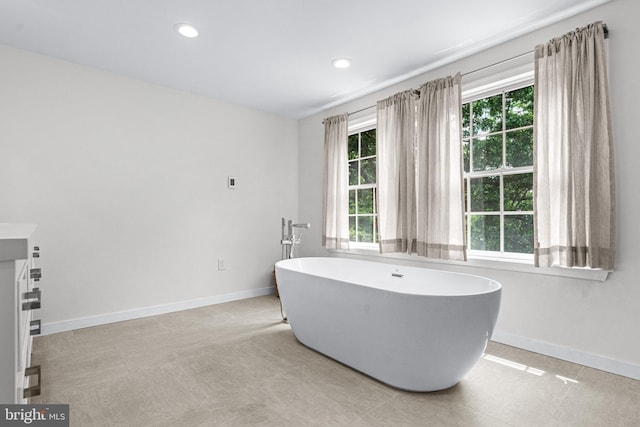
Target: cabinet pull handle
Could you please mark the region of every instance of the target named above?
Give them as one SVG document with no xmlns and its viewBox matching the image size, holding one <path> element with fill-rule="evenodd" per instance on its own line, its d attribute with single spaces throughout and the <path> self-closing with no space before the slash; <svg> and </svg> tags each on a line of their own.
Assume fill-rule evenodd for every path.
<svg viewBox="0 0 640 427">
<path fill-rule="evenodd" d="M 39 258 L 40 256 L 39 252 L 33 252 L 32 257 L 35 258 Z"/>
<path fill-rule="evenodd" d="M 30 335 L 32 336 L 41 334 L 41 319 L 36 319 L 38 320 L 34 320 L 30 321 Z"/>
<path fill-rule="evenodd" d="M 25 369 L 25 377 L 32 376 L 36 375 L 37 379 L 37 384 L 27 388 L 23 389 L 23 398 L 28 398 L 41 395 L 41 365 L 37 365 L 35 366 L 29 367 Z"/>
<path fill-rule="evenodd" d="M 34 288 L 32 289 L 34 290 L 23 293 L 23 299 L 36 299 L 34 298 L 40 299 L 41 295 L 41 292 L 39 288 Z"/>
<path fill-rule="evenodd" d="M 24 311 L 42 308 L 41 307 L 41 301 L 38 300 L 38 301 L 27 302 L 23 303 L 22 308 L 23 312 Z"/>
<path fill-rule="evenodd" d="M 22 303 L 22 309 L 23 311 L 35 309 L 39 309 L 41 306 L 41 292 L 39 288 L 35 288 L 29 292 L 25 292 L 23 295 L 23 299 L 37 299 L 34 301 L 30 301 Z"/>
<path fill-rule="evenodd" d="M 39 281 L 42 275 L 41 270 L 41 268 L 34 268 L 30 270 L 30 278 L 33 279 L 37 281 Z"/>
</svg>

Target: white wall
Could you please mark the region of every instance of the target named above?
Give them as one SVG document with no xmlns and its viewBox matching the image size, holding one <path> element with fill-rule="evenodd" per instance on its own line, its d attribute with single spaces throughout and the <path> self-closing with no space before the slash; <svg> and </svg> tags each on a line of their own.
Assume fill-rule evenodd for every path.
<svg viewBox="0 0 640 427">
<path fill-rule="evenodd" d="M 640 264 L 638 259 L 640 228 L 634 218 L 640 210 L 640 188 L 637 170 L 640 147 L 636 142 L 638 83 L 640 32 L 636 22 L 640 6 L 635 0 L 615 1 L 473 56 L 296 123 L 285 119 L 0 45 L 0 222 L 38 222 L 43 268 L 43 308 L 41 314 L 45 325 L 158 305 L 258 291 L 270 286 L 273 262 L 280 257 L 280 216 L 312 222 L 299 249 L 303 255 L 326 255 L 320 240 L 321 223 L 323 118 L 373 105 L 378 99 L 458 71 L 465 72 L 529 51 L 537 44 L 598 19 L 606 22 L 610 29 L 610 74 L 616 151 L 618 244 L 616 271 L 604 282 L 424 263 L 419 265 L 483 274 L 503 282 L 504 290 L 498 330 L 507 341 L 566 354 L 577 352 L 582 358 L 594 355 L 599 363 L 608 360 L 640 368 L 640 340 L 636 339 L 640 316 Z M 226 189 L 226 175 L 237 176 L 238 189 Z M 227 270 L 217 271 L 218 257 L 225 257 Z"/>
<path fill-rule="evenodd" d="M 503 284 L 503 300 L 496 336 L 506 342 L 635 377 L 640 378 L 640 343 L 638 332 L 640 324 L 640 228 L 637 217 L 640 210 L 640 192 L 638 162 L 640 155 L 637 133 L 637 102 L 640 97 L 640 84 L 637 76 L 640 62 L 636 47 L 640 45 L 640 31 L 637 20 L 640 15 L 640 4 L 635 0 L 616 0 L 607 4 L 410 80 L 303 120 L 299 122 L 300 148 L 300 219 L 319 225 L 311 230 L 302 246 L 304 255 L 327 255 L 321 244 L 322 161 L 323 132 L 322 119 L 335 114 L 354 111 L 372 105 L 377 101 L 405 89 L 418 87 L 421 83 L 458 72 L 464 73 L 532 50 L 535 45 L 597 20 L 606 22 L 610 30 L 609 44 L 611 89 L 615 143 L 617 199 L 617 257 L 615 269 L 606 282 L 601 282 L 486 269 L 423 263 L 419 265 L 479 274 L 497 279 Z"/>
<path fill-rule="evenodd" d="M 153 306 L 221 296 L 250 294 L 272 286 L 273 263 L 280 258 L 280 216 L 294 217 L 297 212 L 297 125 L 294 121 L 27 52 L 0 45 L 0 222 L 37 222 L 42 256 L 43 323 L 48 324 Z M 227 190 L 227 175 L 237 177 L 237 189 Z M 225 257 L 227 270 L 217 271 L 217 258 Z"/>
</svg>

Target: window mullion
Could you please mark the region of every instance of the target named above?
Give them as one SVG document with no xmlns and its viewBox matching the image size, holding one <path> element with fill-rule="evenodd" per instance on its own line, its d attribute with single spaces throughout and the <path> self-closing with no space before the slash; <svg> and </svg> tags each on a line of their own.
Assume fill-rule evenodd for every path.
<svg viewBox="0 0 640 427">
<path fill-rule="evenodd" d="M 470 109 L 469 130 L 469 173 L 472 173 L 474 170 L 473 166 L 474 162 L 473 155 L 473 135 L 474 137 L 473 126 L 474 116 L 473 109 L 474 103 L 471 101 L 469 111 Z"/>
<path fill-rule="evenodd" d="M 373 198 L 372 196 L 373 202 L 373 211 L 372 215 L 373 227 L 373 242 L 377 242 L 377 229 L 376 225 L 377 205 L 377 192 L 374 188 L 373 191 Z M 377 183 L 377 179 L 376 177 L 376 181 Z"/>
<path fill-rule="evenodd" d="M 504 211 L 505 213 L 504 200 L 504 175 L 501 171 L 500 176 L 500 251 L 503 255 L 505 251 L 504 240 L 505 242 L 505 218 Z M 502 170 L 506 169 L 506 130 L 507 126 L 506 107 L 506 95 L 504 91 L 502 93 L 502 106 L 501 110 L 502 120 Z"/>
<path fill-rule="evenodd" d="M 358 132 L 358 137 L 358 189 L 361 189 L 362 181 L 361 183 L 362 173 L 362 132 Z M 356 190 L 356 202 L 357 200 L 356 209 L 356 242 L 360 242 L 360 220 L 359 199 L 358 195 L 360 191 Z"/>
<path fill-rule="evenodd" d="M 504 254 L 504 240 L 505 236 L 504 219 L 505 214 L 504 205 L 504 176 L 501 172 L 499 176 L 500 180 L 500 252 Z"/>
</svg>

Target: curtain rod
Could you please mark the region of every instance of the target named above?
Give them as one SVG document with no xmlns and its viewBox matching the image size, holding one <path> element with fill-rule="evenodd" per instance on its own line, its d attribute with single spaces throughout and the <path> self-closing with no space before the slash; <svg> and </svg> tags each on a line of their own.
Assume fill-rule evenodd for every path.
<svg viewBox="0 0 640 427">
<path fill-rule="evenodd" d="M 493 67 L 509 62 L 534 53 L 534 49 L 521 54 L 490 64 L 461 74 L 462 77 Z M 370 106 L 362 108 L 352 112 L 348 113 L 349 116 L 355 114 L 365 111 L 372 108 L 376 107 L 376 104 Z M 603 23 L 604 38 L 608 40 L 609 31 L 606 23 Z"/>
<path fill-rule="evenodd" d="M 515 60 L 528 55 L 533 54 L 536 50 L 533 50 L 502 60 L 474 70 L 469 71 L 461 75 L 464 76 L 471 74 L 508 62 Z M 609 34 L 607 25 L 603 23 L 604 38 L 608 40 L 608 34 Z"/>
</svg>

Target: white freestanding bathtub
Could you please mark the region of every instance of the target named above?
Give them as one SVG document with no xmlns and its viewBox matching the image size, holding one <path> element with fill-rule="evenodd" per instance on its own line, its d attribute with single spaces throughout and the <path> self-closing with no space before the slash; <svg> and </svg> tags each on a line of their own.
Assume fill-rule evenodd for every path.
<svg viewBox="0 0 640 427">
<path fill-rule="evenodd" d="M 501 284 L 493 280 L 477 276 L 341 258 L 299 258 L 280 261 L 276 265 L 276 274 L 280 298 L 296 338 L 306 346 L 394 387 L 412 391 L 434 391 L 448 388 L 458 383 L 481 357 L 492 334 L 498 316 L 501 297 Z"/>
</svg>

